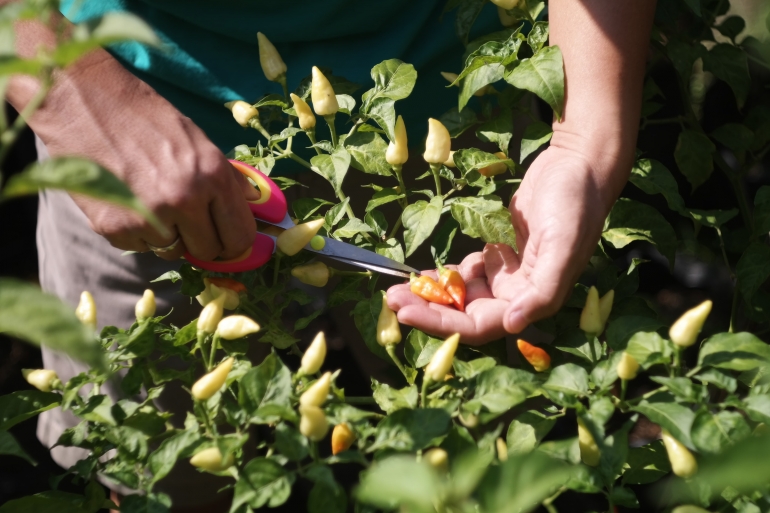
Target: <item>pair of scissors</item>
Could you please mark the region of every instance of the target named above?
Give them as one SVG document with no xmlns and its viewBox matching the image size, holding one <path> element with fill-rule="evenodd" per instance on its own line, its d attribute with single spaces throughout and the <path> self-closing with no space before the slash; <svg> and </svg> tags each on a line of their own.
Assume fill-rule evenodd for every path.
<svg viewBox="0 0 770 513">
<path fill-rule="evenodd" d="M 267 176 L 257 169 L 240 161 L 230 160 L 234 168 L 251 180 L 259 190 L 260 196 L 259 200 L 248 201 L 249 207 L 256 220 L 285 229 L 291 228 L 295 226 L 288 214 L 287 200 L 278 186 Z M 420 274 L 418 270 L 376 253 L 332 238 L 324 237 L 325 243 L 323 249 L 315 250 L 308 244 L 304 249 L 351 265 L 390 275 L 407 278 L 413 273 Z M 226 273 L 241 272 L 258 268 L 267 263 L 276 249 L 276 237 L 258 231 L 252 246 L 240 257 L 225 261 L 204 261 L 196 258 L 187 252 L 185 257 L 191 264 L 210 271 Z"/>
</svg>

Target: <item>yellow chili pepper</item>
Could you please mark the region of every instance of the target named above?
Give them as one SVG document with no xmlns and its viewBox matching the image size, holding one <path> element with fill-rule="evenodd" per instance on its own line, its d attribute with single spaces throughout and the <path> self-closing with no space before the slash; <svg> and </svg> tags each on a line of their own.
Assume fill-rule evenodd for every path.
<svg viewBox="0 0 770 513">
<path fill-rule="evenodd" d="M 316 119 L 309 105 L 300 97 L 291 92 L 290 96 L 293 102 L 295 111 L 296 111 L 300 127 L 304 130 L 312 130 L 316 125 Z"/>
<path fill-rule="evenodd" d="M 302 406 L 313 406 L 320 407 L 325 402 L 330 390 L 331 380 L 332 376 L 330 372 L 326 372 L 301 395 L 299 399 L 299 404 Z"/>
<path fill-rule="evenodd" d="M 140 321 L 153 317 L 156 311 L 156 302 L 154 293 L 151 289 L 146 289 L 143 294 L 142 298 L 138 300 L 135 306 L 135 315 L 137 320 Z"/>
<path fill-rule="evenodd" d="M 207 400 L 223 387 L 226 381 L 227 376 L 233 366 L 234 358 L 227 358 L 213 370 L 203 376 L 192 386 L 191 391 L 193 398 L 199 401 Z"/>
<path fill-rule="evenodd" d="M 443 382 L 446 375 L 452 367 L 454 356 L 460 341 L 460 334 L 456 333 L 445 340 L 441 346 L 436 351 L 428 364 L 425 368 L 425 378 L 434 382 Z"/>
<path fill-rule="evenodd" d="M 501 23 L 504 27 L 511 27 L 521 22 L 521 20 L 514 16 L 509 15 L 505 9 L 499 6 L 497 8 L 498 12 L 498 16 Z"/>
<path fill-rule="evenodd" d="M 340 109 L 333 88 L 328 80 L 320 70 L 314 66 L 312 70 L 311 97 L 314 111 L 321 116 L 330 116 L 335 114 Z"/>
<path fill-rule="evenodd" d="M 221 472 L 233 465 L 234 461 L 233 455 L 229 454 L 227 459 L 223 462 L 221 451 L 216 447 L 210 447 L 197 452 L 190 460 L 190 464 L 198 468 L 200 468 L 210 472 Z"/>
<path fill-rule="evenodd" d="M 694 505 L 684 505 L 674 508 L 670 513 L 711 513 L 710 511 L 699 507 Z"/>
<path fill-rule="evenodd" d="M 316 442 L 322 440 L 326 435 L 329 428 L 328 421 L 322 409 L 316 406 L 307 406 L 299 405 L 299 411 L 301 416 L 299 428 L 300 432 L 311 440 Z"/>
<path fill-rule="evenodd" d="M 223 318 L 218 324 L 216 332 L 222 339 L 231 340 L 242 338 L 250 334 L 260 331 L 260 325 L 250 318 L 243 315 L 233 315 Z"/>
<path fill-rule="evenodd" d="M 51 390 L 61 388 L 61 382 L 57 374 L 54 370 L 46 369 L 22 369 L 23 376 L 28 383 L 43 392 L 50 392 Z"/>
<path fill-rule="evenodd" d="M 688 347 L 694 344 L 712 308 L 712 301 L 708 300 L 684 313 L 671 327 L 669 331 L 669 337 L 675 344 L 681 347 Z"/>
<path fill-rule="evenodd" d="M 315 337 L 304 354 L 301 361 L 300 373 L 307 375 L 316 373 L 321 367 L 325 359 L 327 348 L 325 336 L 323 332 L 319 332 Z"/>
<path fill-rule="evenodd" d="M 332 454 L 336 455 L 349 449 L 352 445 L 356 438 L 355 435 L 346 422 L 335 426 L 332 432 L 331 442 Z"/>
<path fill-rule="evenodd" d="M 329 267 L 324 263 L 319 261 L 313 263 L 297 266 L 291 269 L 291 274 L 304 284 L 310 285 L 316 287 L 324 287 L 328 282 L 331 273 Z"/>
<path fill-rule="evenodd" d="M 494 163 L 481 168 L 477 171 L 483 176 L 488 177 L 498 176 L 497 175 L 505 173 L 508 169 L 508 167 L 503 161 L 498 163 Z M 502 152 L 496 152 L 494 155 L 502 160 L 507 159 L 507 156 Z"/>
<path fill-rule="evenodd" d="M 313 220 L 290 228 L 281 233 L 276 240 L 277 247 L 285 254 L 292 257 L 308 244 L 322 227 L 325 219 L 321 219 Z"/>
<path fill-rule="evenodd" d="M 395 139 L 389 143 L 385 157 L 387 162 L 392 166 L 399 166 L 404 164 L 408 158 L 408 148 L 407 135 L 404 122 L 402 116 L 399 115 L 396 122 L 395 129 Z"/>
<path fill-rule="evenodd" d="M 578 418 L 578 439 L 581 459 L 585 465 L 596 467 L 599 463 L 601 454 L 599 448 L 590 431 L 586 427 L 582 419 Z"/>
<path fill-rule="evenodd" d="M 81 294 L 80 301 L 75 313 L 81 323 L 95 330 L 97 325 L 97 315 L 96 306 L 93 297 L 90 292 L 84 290 Z"/>
<path fill-rule="evenodd" d="M 514 8 L 518 6 L 523 0 L 489 0 L 494 4 L 504 9 L 509 10 Z"/>
<path fill-rule="evenodd" d="M 508 448 L 506 443 L 503 438 L 498 437 L 496 440 L 496 449 L 499 461 L 505 463 L 508 459 Z"/>
<path fill-rule="evenodd" d="M 614 289 L 609 291 L 603 296 L 599 300 L 599 305 L 600 317 L 603 330 L 607 322 L 612 310 L 614 298 Z"/>
<path fill-rule="evenodd" d="M 430 164 L 443 164 L 449 158 L 449 154 L 451 147 L 451 140 L 449 132 L 441 122 L 431 117 L 428 121 L 429 127 L 428 134 L 425 145 L 425 151 L 423 155 L 424 160 Z"/>
<path fill-rule="evenodd" d="M 618 362 L 617 371 L 618 377 L 623 380 L 633 380 L 637 376 L 639 368 L 639 364 L 634 357 L 626 352 L 623 352 L 619 364 Z"/>
<path fill-rule="evenodd" d="M 451 168 L 455 168 L 456 166 L 453 156 L 454 156 L 455 151 L 451 150 L 450 150 L 448 159 L 443 163 L 446 166 Z"/>
<path fill-rule="evenodd" d="M 441 472 L 447 472 L 449 467 L 448 454 L 443 448 L 435 447 L 429 450 L 423 455 L 423 459 L 433 468 Z"/>
<path fill-rule="evenodd" d="M 598 290 L 592 286 L 589 290 L 584 308 L 581 313 L 579 326 L 586 334 L 597 335 L 601 333 L 603 329 L 599 304 L 599 299 Z"/>
<path fill-rule="evenodd" d="M 671 435 L 665 428 L 661 432 L 661 436 L 665 445 L 673 473 L 680 477 L 687 478 L 691 477 L 697 472 L 698 468 L 697 462 L 695 458 L 688 448 Z"/>
<path fill-rule="evenodd" d="M 207 304 L 202 311 L 197 322 L 197 328 L 198 332 L 202 332 L 208 334 L 214 333 L 223 315 L 223 306 L 225 298 L 224 295 L 220 295 Z"/>
<path fill-rule="evenodd" d="M 246 293 L 246 287 L 238 281 L 227 278 L 216 278 L 206 277 L 204 280 L 205 288 L 203 292 L 196 297 L 201 306 L 205 306 L 215 298 L 224 295 L 223 308 L 227 310 L 234 310 L 240 305 L 240 294 Z"/>
<path fill-rule="evenodd" d="M 383 293 L 382 300 L 382 305 L 377 324 L 376 339 L 379 345 L 384 347 L 397 344 L 402 340 L 402 336 L 396 313 L 390 309 L 387 303 L 387 297 Z"/>
<path fill-rule="evenodd" d="M 263 33 L 259 32 L 257 34 L 259 49 L 259 55 L 261 67 L 266 78 L 271 81 L 280 82 L 285 81 L 285 76 L 287 69 L 286 65 L 275 47 Z"/>
<path fill-rule="evenodd" d="M 259 114 L 258 110 L 252 105 L 244 101 L 238 100 L 239 101 L 228 102 L 224 105 L 231 110 L 233 117 L 237 123 L 244 127 L 250 126 L 249 122 L 254 118 L 258 118 Z"/>
</svg>

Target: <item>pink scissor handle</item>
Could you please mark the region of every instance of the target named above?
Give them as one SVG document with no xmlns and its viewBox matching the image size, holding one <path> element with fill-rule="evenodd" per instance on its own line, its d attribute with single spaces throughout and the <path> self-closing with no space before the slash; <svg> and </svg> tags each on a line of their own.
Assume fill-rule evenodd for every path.
<svg viewBox="0 0 770 513">
<path fill-rule="evenodd" d="M 242 272 L 255 269 L 260 267 L 269 261 L 275 249 L 275 243 L 272 238 L 264 234 L 258 232 L 251 248 L 238 258 L 225 261 L 206 261 L 198 259 L 185 252 L 185 259 L 195 266 L 210 271 L 224 273 L 229 273 Z"/>
<path fill-rule="evenodd" d="M 233 160 L 229 162 L 241 173 L 252 180 L 257 186 L 261 195 L 260 200 L 248 201 L 250 209 L 255 217 L 271 223 L 280 223 L 284 218 L 287 212 L 287 202 L 285 196 L 277 185 L 259 170 L 249 165 L 239 161 Z"/>
</svg>

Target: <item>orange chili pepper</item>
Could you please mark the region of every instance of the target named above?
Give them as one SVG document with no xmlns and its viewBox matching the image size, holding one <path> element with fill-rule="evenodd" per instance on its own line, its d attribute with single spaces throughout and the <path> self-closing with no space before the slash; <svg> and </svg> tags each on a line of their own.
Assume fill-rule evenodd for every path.
<svg viewBox="0 0 770 513">
<path fill-rule="evenodd" d="M 413 273 L 410 279 L 410 289 L 412 293 L 430 302 L 446 305 L 449 305 L 453 303 L 452 297 L 434 280 L 430 277 L 426 275 L 422 275 L 418 278 Z"/>
<path fill-rule="evenodd" d="M 539 347 L 533 345 L 521 339 L 517 339 L 517 344 L 520 351 L 524 357 L 533 367 L 538 372 L 542 372 L 550 368 L 551 362 L 550 357 L 546 351 Z"/>
<path fill-rule="evenodd" d="M 449 269 L 439 265 L 438 271 L 439 273 L 439 284 L 451 297 L 455 306 L 456 306 L 459 311 L 464 312 L 465 299 L 466 293 L 466 286 L 461 274 L 458 271 Z"/>
<path fill-rule="evenodd" d="M 208 277 L 208 280 L 213 284 L 221 288 L 227 288 L 234 291 L 239 294 L 246 293 L 247 289 L 245 285 L 235 280 L 229 278 L 217 277 Z"/>
</svg>

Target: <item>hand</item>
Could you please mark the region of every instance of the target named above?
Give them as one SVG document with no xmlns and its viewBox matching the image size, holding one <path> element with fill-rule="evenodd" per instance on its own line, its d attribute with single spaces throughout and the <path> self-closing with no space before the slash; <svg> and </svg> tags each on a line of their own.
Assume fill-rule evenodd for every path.
<svg viewBox="0 0 770 513">
<path fill-rule="evenodd" d="M 471 254 L 458 266 L 468 289 L 465 314 L 451 307 L 429 303 L 410 293 L 408 285 L 393 286 L 388 292 L 388 303 L 398 314 L 399 321 L 443 338 L 458 331 L 464 343 L 480 344 L 499 338 L 507 333 L 518 333 L 531 323 L 555 313 L 562 305 L 593 252 L 599 239 L 605 218 L 625 182 L 625 173 L 605 174 L 597 172 L 579 151 L 552 145 L 534 161 L 524 178 L 509 207 L 519 252 L 503 244 L 488 244 L 482 253 Z"/>
<path fill-rule="evenodd" d="M 178 259 L 187 249 L 195 257 L 205 260 L 236 258 L 252 245 L 256 231 L 253 218 L 244 199 L 256 199 L 256 192 L 198 127 L 146 84 L 129 73 L 106 54 L 99 57 L 89 57 L 75 73 L 70 73 L 53 90 L 41 112 L 34 116 L 31 124 L 46 145 L 51 155 L 81 155 L 96 161 L 122 179 L 169 231 L 162 235 L 134 212 L 105 202 L 81 196 L 73 197 L 89 220 L 92 229 L 106 238 L 114 246 L 122 250 L 148 251 L 147 243 L 160 247 L 170 245 L 178 236 L 182 240 L 173 251 L 157 254 L 167 260 Z"/>
</svg>

